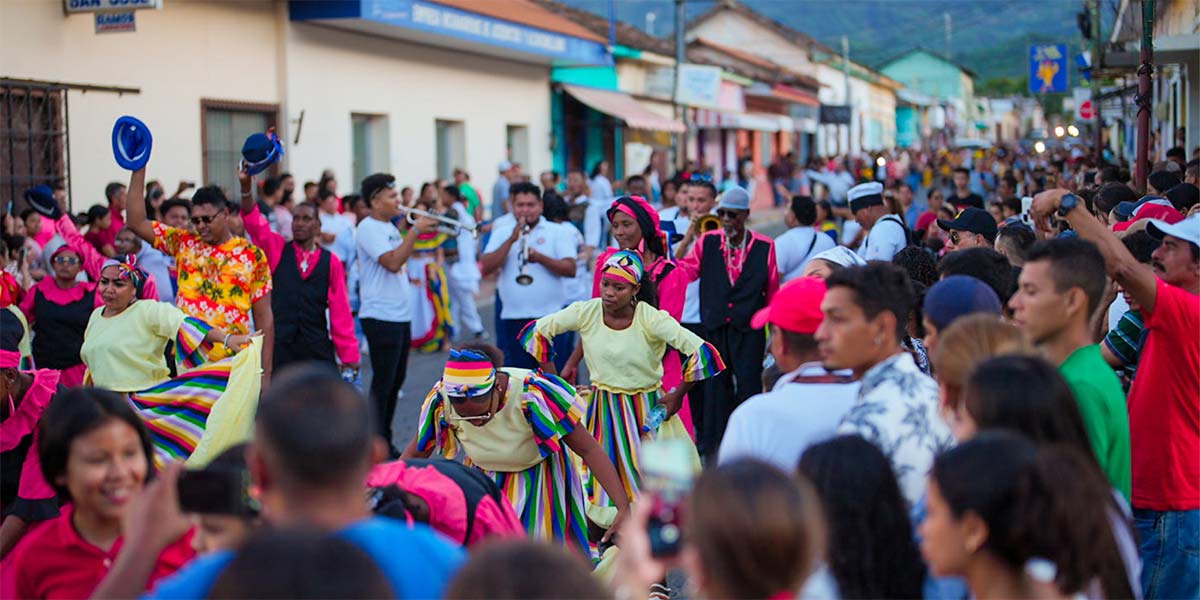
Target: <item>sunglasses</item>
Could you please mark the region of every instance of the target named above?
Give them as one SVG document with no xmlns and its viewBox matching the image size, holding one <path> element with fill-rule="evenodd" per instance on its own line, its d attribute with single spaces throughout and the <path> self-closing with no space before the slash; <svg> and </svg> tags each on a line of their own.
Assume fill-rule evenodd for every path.
<svg viewBox="0 0 1200 600">
<path fill-rule="evenodd" d="M 948 236 L 950 241 L 956 245 L 960 243 L 970 235 L 978 235 L 973 233 L 968 232 L 967 234 L 963 234 L 958 231 L 951 231 Z"/>
<path fill-rule="evenodd" d="M 728 210 L 724 209 L 720 209 L 716 211 L 716 216 L 722 219 L 728 218 L 731 219 L 736 219 L 740 216 L 747 213 L 747 211 Z"/>
<path fill-rule="evenodd" d="M 61 255 L 53 258 L 52 262 L 55 264 L 67 264 L 69 265 L 78 264 L 81 262 L 79 258 L 74 256 L 69 256 Z"/>
<path fill-rule="evenodd" d="M 697 182 L 707 182 L 711 183 L 713 179 L 711 175 L 698 173 L 693 173 L 690 178 L 690 181 Z"/>
<path fill-rule="evenodd" d="M 205 216 L 192 216 L 190 219 L 193 225 L 206 224 L 211 224 L 216 217 L 220 215 L 222 211 L 213 215 Z"/>
</svg>

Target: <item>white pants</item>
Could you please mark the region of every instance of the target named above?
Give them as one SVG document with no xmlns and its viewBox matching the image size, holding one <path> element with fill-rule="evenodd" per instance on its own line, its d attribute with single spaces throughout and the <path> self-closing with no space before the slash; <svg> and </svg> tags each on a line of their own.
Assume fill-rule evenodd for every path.
<svg viewBox="0 0 1200 600">
<path fill-rule="evenodd" d="M 485 330 L 476 303 L 476 297 L 479 287 L 479 280 L 471 277 L 460 277 L 452 270 L 447 276 L 448 289 L 450 298 L 450 310 L 452 318 L 461 337 L 468 337 Z"/>
</svg>

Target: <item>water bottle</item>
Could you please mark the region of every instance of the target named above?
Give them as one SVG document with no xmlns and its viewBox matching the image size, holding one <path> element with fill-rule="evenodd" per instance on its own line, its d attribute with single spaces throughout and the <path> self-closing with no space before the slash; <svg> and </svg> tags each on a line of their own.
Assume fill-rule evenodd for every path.
<svg viewBox="0 0 1200 600">
<path fill-rule="evenodd" d="M 665 405 L 657 403 L 650 413 L 645 424 L 642 428 L 642 433 L 647 433 L 652 432 L 656 433 L 667 417 L 667 409 Z"/>
</svg>

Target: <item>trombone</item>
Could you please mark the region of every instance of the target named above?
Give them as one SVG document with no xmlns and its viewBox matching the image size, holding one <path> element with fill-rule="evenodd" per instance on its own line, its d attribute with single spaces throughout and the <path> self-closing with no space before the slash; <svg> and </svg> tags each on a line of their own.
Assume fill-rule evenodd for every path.
<svg viewBox="0 0 1200 600">
<path fill-rule="evenodd" d="M 460 230 L 469 232 L 477 238 L 480 233 L 479 226 L 470 227 L 457 220 L 432 212 L 417 208 L 412 208 L 401 205 L 399 208 L 402 213 L 406 213 L 406 220 L 410 225 L 414 225 L 419 217 L 428 217 L 439 221 L 438 231 L 450 235 L 457 235 Z"/>
</svg>

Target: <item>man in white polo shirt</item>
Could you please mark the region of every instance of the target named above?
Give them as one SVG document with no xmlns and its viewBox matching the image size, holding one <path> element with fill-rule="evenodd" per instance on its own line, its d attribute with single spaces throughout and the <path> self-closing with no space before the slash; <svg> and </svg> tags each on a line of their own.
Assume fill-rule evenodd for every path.
<svg viewBox="0 0 1200 600">
<path fill-rule="evenodd" d="M 538 362 L 523 349 L 517 337 L 526 324 L 561 309 L 566 303 L 565 281 L 575 276 L 577 250 L 575 237 L 567 230 L 542 218 L 543 203 L 539 188 L 530 183 L 514 183 L 510 189 L 509 198 L 514 220 L 496 221 L 480 263 L 485 276 L 499 270 L 497 287 L 502 306 L 497 328 L 497 344 L 505 354 L 505 366 L 532 369 L 538 368 Z M 564 363 L 571 353 L 571 336 L 561 336 L 554 342 L 556 359 Z"/>
<path fill-rule="evenodd" d="M 794 471 L 801 455 L 808 446 L 835 436 L 838 424 L 855 403 L 859 387 L 850 371 L 828 372 L 823 367 L 814 335 L 823 318 L 820 306 L 827 290 L 822 279 L 810 277 L 796 280 L 782 287 L 768 306 L 754 315 L 750 325 L 757 328 L 770 325 L 770 350 L 782 374 L 771 391 L 750 397 L 731 414 L 718 454 L 719 463 L 725 463 L 740 458 L 756 458 L 773 464 L 787 472 Z"/>
<path fill-rule="evenodd" d="M 407 277 L 406 263 L 413 250 L 418 233 L 433 232 L 439 223 L 427 216 L 414 223 L 414 233 L 403 237 L 390 220 L 399 215 L 399 195 L 395 188 L 395 178 L 389 174 L 377 173 L 364 178 L 361 186 L 363 198 L 370 208 L 370 213 L 357 227 L 356 246 L 361 302 L 359 318 L 368 343 L 372 372 L 370 396 L 375 410 L 377 431 L 391 444 L 391 424 L 399 392 L 404 384 L 411 341 L 412 310 L 409 301 L 411 285 Z"/>
<path fill-rule="evenodd" d="M 908 245 L 908 231 L 900 217 L 890 212 L 883 199 L 883 185 L 877 182 L 858 184 L 848 191 L 849 205 L 855 219 L 868 234 L 858 249 L 858 254 L 866 261 L 878 260 L 890 262 L 896 253 Z"/>
<path fill-rule="evenodd" d="M 775 240 L 775 250 L 781 281 L 785 283 L 799 277 L 810 259 L 820 253 L 836 246 L 832 238 L 817 230 L 814 226 L 817 216 L 816 206 L 811 197 L 797 195 L 792 198 L 789 212 L 785 214 L 785 223 L 791 228 Z"/>
</svg>

